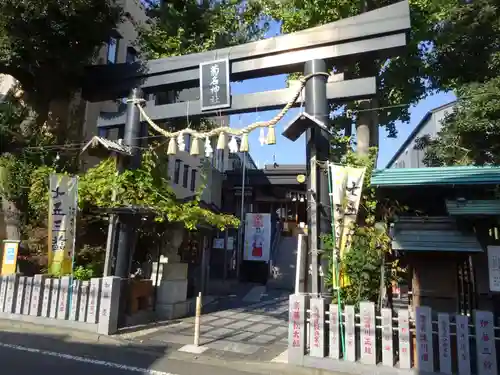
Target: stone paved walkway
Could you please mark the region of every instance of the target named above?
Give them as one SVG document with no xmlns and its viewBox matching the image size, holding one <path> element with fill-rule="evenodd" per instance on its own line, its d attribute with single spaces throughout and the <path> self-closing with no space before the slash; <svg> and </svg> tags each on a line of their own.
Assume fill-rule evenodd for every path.
<svg viewBox="0 0 500 375">
<path fill-rule="evenodd" d="M 270 361 L 286 350 L 288 333 L 288 295 L 281 293 L 273 298 L 265 292 L 262 302 L 246 304 L 245 299 L 238 301 L 242 307 L 216 311 L 201 316 L 200 343 L 206 350 L 203 354 L 232 359 L 250 358 L 253 360 Z M 194 326 L 194 318 L 187 318 L 169 326 L 159 328 L 156 332 L 141 336 L 136 336 L 134 340 L 139 340 L 146 344 L 160 343 L 167 344 L 170 348 L 175 347 L 180 348 L 185 345 L 193 344 Z M 235 305 L 237 301 L 232 301 L 231 305 Z"/>
</svg>

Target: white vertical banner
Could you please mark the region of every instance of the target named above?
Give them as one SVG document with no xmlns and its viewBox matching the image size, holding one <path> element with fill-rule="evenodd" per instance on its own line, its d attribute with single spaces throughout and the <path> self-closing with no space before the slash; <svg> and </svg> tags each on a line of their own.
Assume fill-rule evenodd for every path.
<svg viewBox="0 0 500 375">
<path fill-rule="evenodd" d="M 262 261 L 269 262 L 270 258 L 271 234 L 271 214 L 255 213 L 248 213 L 246 216 L 245 231 L 244 254 L 244 260 L 249 261 Z"/>
<path fill-rule="evenodd" d="M 489 286 L 491 292 L 500 292 L 500 246 L 487 246 L 488 264 Z"/>
<path fill-rule="evenodd" d="M 49 251 L 48 257 L 49 261 L 49 272 L 56 275 L 62 275 L 71 274 L 74 252 L 77 210 L 78 192 L 78 178 L 59 174 L 50 174 L 49 199 L 49 229 L 48 233 Z"/>
</svg>

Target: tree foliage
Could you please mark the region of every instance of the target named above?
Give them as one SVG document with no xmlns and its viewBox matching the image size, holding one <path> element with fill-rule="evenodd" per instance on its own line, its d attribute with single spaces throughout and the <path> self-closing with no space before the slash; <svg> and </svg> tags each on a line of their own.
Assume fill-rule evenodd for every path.
<svg viewBox="0 0 500 375">
<path fill-rule="evenodd" d="M 148 58 L 158 58 L 176 56 L 222 48 L 249 42 L 259 38 L 263 35 L 267 27 L 265 22 L 259 23 L 261 9 L 260 2 L 236 0 L 204 0 L 200 1 L 192 0 L 184 1 L 168 0 L 162 2 L 162 6 L 158 4 L 150 6 L 149 15 L 152 21 L 151 25 L 141 28 L 139 44 L 142 52 Z"/>
<path fill-rule="evenodd" d="M 431 138 L 426 134 L 418 140 L 415 148 L 425 150 L 424 162 L 427 166 L 500 164 L 499 146 L 500 136 L 500 80 L 497 75 L 500 65 L 500 8 L 497 2 L 490 0 L 482 0 L 471 2 L 461 2 L 446 12 L 445 21 L 437 25 L 434 43 L 435 48 L 431 52 L 430 66 L 436 74 L 432 77 L 433 86 L 454 89 L 458 99 L 456 107 L 442 122 L 442 127 L 436 137 Z"/>
<path fill-rule="evenodd" d="M 19 81 L 33 103 L 45 103 L 55 98 L 65 98 L 80 85 L 84 67 L 90 64 L 99 48 L 108 41 L 111 34 L 121 20 L 122 8 L 111 0 L 0 0 L 0 73 L 9 74 Z"/>
</svg>

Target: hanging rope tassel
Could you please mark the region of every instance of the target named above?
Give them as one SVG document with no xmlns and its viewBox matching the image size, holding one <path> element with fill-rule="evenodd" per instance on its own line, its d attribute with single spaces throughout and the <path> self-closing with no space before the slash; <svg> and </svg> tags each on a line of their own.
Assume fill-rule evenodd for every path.
<svg viewBox="0 0 500 375">
<path fill-rule="evenodd" d="M 195 156 L 199 156 L 200 152 L 199 147 L 199 141 L 198 137 L 192 137 L 191 149 L 190 150 L 190 155 Z"/>
<path fill-rule="evenodd" d="M 246 132 L 244 132 L 242 136 L 240 147 L 240 152 L 248 152 L 249 150 L 249 146 L 248 133 Z"/>
<path fill-rule="evenodd" d="M 226 137 L 224 133 L 222 131 L 219 135 L 218 141 L 217 144 L 217 150 L 224 150 L 226 146 Z"/>
<path fill-rule="evenodd" d="M 175 155 L 177 152 L 177 146 L 176 139 L 173 137 L 171 137 L 169 141 L 167 152 L 167 155 Z"/>
<path fill-rule="evenodd" d="M 277 143 L 276 142 L 275 127 L 273 126 L 269 126 L 268 131 L 266 143 L 269 145 L 273 145 Z"/>
</svg>

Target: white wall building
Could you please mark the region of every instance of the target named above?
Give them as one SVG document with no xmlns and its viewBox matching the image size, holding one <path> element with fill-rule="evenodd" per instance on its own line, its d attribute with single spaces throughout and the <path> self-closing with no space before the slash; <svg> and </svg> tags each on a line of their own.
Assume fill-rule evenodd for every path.
<svg viewBox="0 0 500 375">
<path fill-rule="evenodd" d="M 430 138 L 435 138 L 440 130 L 442 126 L 441 122 L 447 114 L 452 112 L 456 102 L 454 101 L 434 109 L 426 113 L 426 114 L 387 164 L 386 168 L 421 168 L 426 167 L 423 162 L 425 155 L 425 150 L 419 150 L 415 149 L 415 145 L 416 139 L 426 136 L 430 136 Z"/>
</svg>

